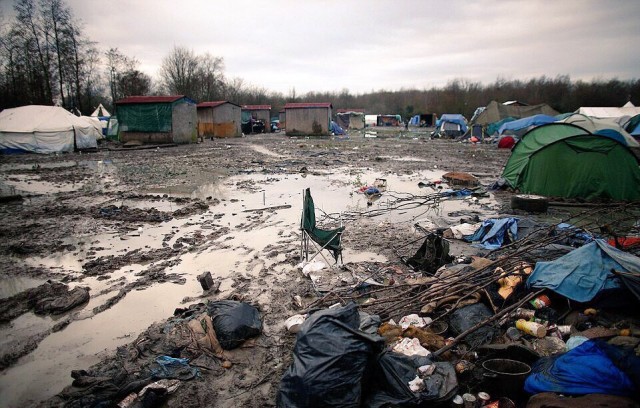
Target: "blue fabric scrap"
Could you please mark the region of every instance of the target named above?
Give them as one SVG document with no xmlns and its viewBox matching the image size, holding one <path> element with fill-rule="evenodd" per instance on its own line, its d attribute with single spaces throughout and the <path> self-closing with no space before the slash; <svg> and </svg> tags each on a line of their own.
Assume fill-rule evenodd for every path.
<svg viewBox="0 0 640 408">
<path fill-rule="evenodd" d="M 175 379 L 186 380 L 191 379 L 200 375 L 200 370 L 196 367 L 192 367 L 188 364 L 189 360 L 185 358 L 174 358 L 166 355 L 156 358 L 155 362 L 158 366 L 157 368 L 153 368 L 151 371 L 154 378 L 167 379 Z"/>
<path fill-rule="evenodd" d="M 491 250 L 499 249 L 503 244 L 508 244 L 517 240 L 517 225 L 518 219 L 509 217 L 508 218 L 494 219 L 490 219 L 483 221 L 482 225 L 476 230 L 474 234 L 462 237 L 465 241 L 474 243 L 473 246 Z"/>
<path fill-rule="evenodd" d="M 447 189 L 440 192 L 441 196 L 446 197 L 464 197 L 469 196 L 473 194 L 473 190 L 467 189 L 455 190 L 451 189 Z"/>
</svg>

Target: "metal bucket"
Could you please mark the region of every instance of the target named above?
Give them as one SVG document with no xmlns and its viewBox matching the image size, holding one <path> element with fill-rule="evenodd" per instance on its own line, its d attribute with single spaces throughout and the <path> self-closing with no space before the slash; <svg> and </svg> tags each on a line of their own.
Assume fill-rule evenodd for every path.
<svg viewBox="0 0 640 408">
<path fill-rule="evenodd" d="M 508 359 L 491 359 L 483 362 L 482 366 L 484 370 L 483 374 L 487 388 L 492 396 L 499 397 L 503 397 L 516 398 L 523 393 L 524 382 L 531 370 L 530 366 L 522 362 Z"/>
</svg>

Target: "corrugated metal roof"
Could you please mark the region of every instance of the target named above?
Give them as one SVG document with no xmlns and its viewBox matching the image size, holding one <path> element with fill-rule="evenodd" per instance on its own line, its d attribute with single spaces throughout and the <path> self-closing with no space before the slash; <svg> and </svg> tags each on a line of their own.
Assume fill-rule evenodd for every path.
<svg viewBox="0 0 640 408">
<path fill-rule="evenodd" d="M 338 109 L 337 108 L 336 113 L 346 113 L 353 112 L 360 113 L 364 113 L 365 111 L 365 110 L 361 108 L 359 109 Z"/>
<path fill-rule="evenodd" d="M 271 109 L 271 105 L 242 105 L 242 109 L 249 110 L 269 110 Z"/>
<path fill-rule="evenodd" d="M 228 103 L 232 105 L 237 106 L 241 106 L 228 101 L 213 101 L 211 102 L 204 102 L 197 104 L 197 108 L 203 108 L 208 107 L 212 108 L 215 107 Z"/>
<path fill-rule="evenodd" d="M 332 104 L 330 103 L 287 103 L 284 108 L 286 109 L 307 108 L 332 108 Z"/>
<path fill-rule="evenodd" d="M 131 104 L 154 103 L 169 103 L 174 102 L 186 96 L 182 95 L 174 95 L 172 96 L 132 96 L 126 97 L 117 101 L 116 100 L 116 104 Z"/>
</svg>

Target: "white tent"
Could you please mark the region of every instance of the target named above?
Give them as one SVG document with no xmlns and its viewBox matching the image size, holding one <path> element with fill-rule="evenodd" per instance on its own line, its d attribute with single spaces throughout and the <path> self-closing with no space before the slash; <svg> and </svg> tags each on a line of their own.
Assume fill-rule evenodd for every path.
<svg viewBox="0 0 640 408">
<path fill-rule="evenodd" d="M 621 135 L 628 147 L 640 147 L 640 144 L 613 118 L 604 118 L 590 117 L 579 114 L 573 114 L 559 122 L 561 122 L 573 124 L 579 126 L 592 133 L 597 133 L 608 129 L 613 130 Z"/>
<path fill-rule="evenodd" d="M 640 113 L 640 107 L 636 107 L 629 102 L 622 107 L 581 107 L 574 112 L 576 113 L 592 117 L 603 118 L 616 118 L 624 116 L 632 117 Z"/>
<path fill-rule="evenodd" d="M 100 140 L 104 138 L 104 134 L 103 129 L 107 128 L 108 121 L 101 120 L 97 117 L 87 116 L 81 116 L 78 118 L 83 120 L 91 126 L 93 126 L 99 134 L 95 139 Z"/>
<path fill-rule="evenodd" d="M 96 148 L 98 139 L 103 138 L 98 124 L 94 124 L 92 120 L 81 118 L 74 115 L 60 107 L 32 105 L 9 109 L 0 112 L 0 150 L 18 150 L 39 153 L 71 152 L 75 148 L 79 149 Z"/>
<path fill-rule="evenodd" d="M 111 115 L 104 107 L 101 103 L 99 105 L 90 116 L 95 117 L 110 117 Z"/>
</svg>

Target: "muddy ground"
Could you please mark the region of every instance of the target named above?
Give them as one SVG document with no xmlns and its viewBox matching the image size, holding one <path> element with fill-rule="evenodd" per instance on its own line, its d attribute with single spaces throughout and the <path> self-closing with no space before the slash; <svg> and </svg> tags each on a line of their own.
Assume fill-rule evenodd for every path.
<svg viewBox="0 0 640 408">
<path fill-rule="evenodd" d="M 429 194 L 438 191 L 436 186 L 420 190 L 417 183 L 438 180 L 445 171 L 473 172 L 485 186 L 496 180 L 510 152 L 488 145 L 461 143 L 449 140 L 430 140 L 417 131 L 380 132 L 373 139 L 357 132 L 346 139 L 289 138 L 281 134 L 204 141 L 199 144 L 142 150 L 127 150 L 111 144 L 94 153 L 82 154 L 0 156 L 0 184 L 3 196 L 20 195 L 23 199 L 1 202 L 0 249 L 0 329 L 4 338 L 0 344 L 0 392 L 3 406 L 58 406 L 73 393 L 59 393 L 73 381 L 70 370 L 116 370 L 115 366 L 138 369 L 160 353 L 168 353 L 159 346 L 144 358 L 130 356 L 135 344 L 155 338 L 176 309 L 210 300 L 236 298 L 257 306 L 262 314 L 265 332 L 253 342 L 227 356 L 233 367 L 224 369 L 217 358 L 201 365 L 201 377 L 183 382 L 165 406 L 273 407 L 279 380 L 290 361 L 295 336 L 287 333 L 282 322 L 300 310 L 293 297 L 299 295 L 305 307 L 317 298 L 310 283 L 295 266 L 300 262 L 298 226 L 304 187 L 311 187 L 318 207 L 333 213 L 345 212 L 344 264 L 353 269 L 407 268 L 400 262 L 392 243 L 409 241 L 421 235 L 413 225 L 420 216 L 441 224 L 475 214 L 480 216 L 509 211 L 507 192 L 476 200 L 463 200 L 450 207 L 387 211 L 380 217 L 358 217 L 353 215 L 385 207 L 386 194 L 371 206 L 355 192 L 358 187 L 372 183 L 376 177 L 388 179 L 390 191 Z M 48 289 L 33 290 L 49 281 L 88 291 L 91 300 L 65 307 L 37 304 Z M 203 293 L 195 276 L 208 270 L 221 285 L 218 293 Z M 453 247 L 454 255 L 469 253 L 467 248 Z"/>
</svg>

